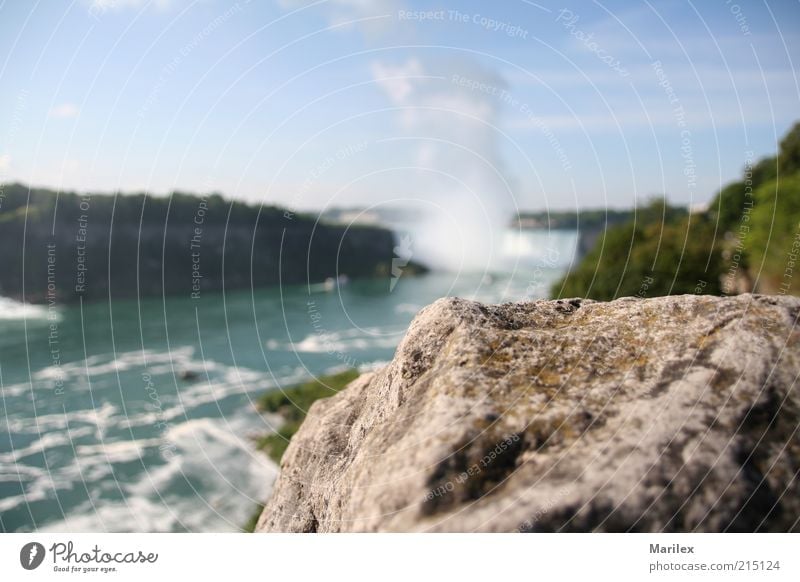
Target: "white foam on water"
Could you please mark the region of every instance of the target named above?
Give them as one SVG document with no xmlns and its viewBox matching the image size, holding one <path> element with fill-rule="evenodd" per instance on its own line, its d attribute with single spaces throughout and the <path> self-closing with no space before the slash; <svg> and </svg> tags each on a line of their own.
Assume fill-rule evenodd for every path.
<svg viewBox="0 0 800 582">
<path fill-rule="evenodd" d="M 268 390 L 275 387 L 276 383 L 271 374 L 242 367 L 228 365 L 210 360 L 194 358 L 194 349 L 191 345 L 169 351 L 159 352 L 150 350 L 98 355 L 79 361 L 43 368 L 32 375 L 33 383 L 25 382 L 7 386 L 3 390 L 6 396 L 19 396 L 33 389 L 52 389 L 51 382 L 58 380 L 68 385 L 71 392 L 88 392 L 98 378 L 110 375 L 115 382 L 117 373 L 140 370 L 142 374 L 148 374 L 163 409 L 163 413 L 168 419 L 185 415 L 186 409 L 216 401 L 235 394 Z M 198 377 L 189 384 L 177 377 L 183 371 L 193 371 Z M 151 422 L 152 415 L 145 413 L 142 422 Z M 134 426 L 138 423 L 131 419 L 125 426 Z M 145 382 L 141 379 L 140 388 L 145 392 Z M 180 399 L 175 396 L 176 391 L 180 394 Z"/>
<path fill-rule="evenodd" d="M 93 458 L 97 458 L 99 462 L 120 463 L 124 463 L 140 459 L 147 448 L 156 448 L 163 444 L 163 440 L 159 438 L 148 438 L 150 439 L 126 440 L 96 444 L 76 446 L 76 452 L 80 457 L 82 463 L 86 463 L 91 462 Z"/>
<path fill-rule="evenodd" d="M 194 419 L 173 427 L 160 439 L 86 447 L 92 454 L 81 458 L 81 463 L 106 462 L 105 456 L 110 455 L 114 462 L 135 457 L 145 447 L 157 447 L 166 441 L 174 445 L 175 454 L 163 464 L 153 467 L 133 483 L 121 483 L 126 501 L 102 502 L 94 510 L 89 502 L 72 509 L 63 519 L 45 525 L 39 531 L 136 531 L 140 532 L 171 531 L 236 531 L 246 522 L 257 503 L 267 499 L 277 472 L 277 466 L 255 449 L 250 441 L 239 436 L 249 423 L 237 416 L 237 421 L 229 423 L 224 419 Z M 196 494 L 185 490 L 187 478 L 197 489 Z"/>
<path fill-rule="evenodd" d="M 401 303 L 394 306 L 394 312 L 398 314 L 407 314 L 414 315 L 418 313 L 424 306 L 415 304 L 407 303 Z"/>
<path fill-rule="evenodd" d="M 403 336 L 405 330 L 389 330 L 372 326 L 371 328 L 353 328 L 336 331 L 322 331 L 309 334 L 299 342 L 280 343 L 275 340 L 267 340 L 266 347 L 271 350 L 279 350 L 303 353 L 346 353 L 350 351 L 360 351 L 378 348 L 385 348 L 390 349 L 395 348 Z"/>
<path fill-rule="evenodd" d="M 49 449 L 60 446 L 71 446 L 73 438 L 89 435 L 94 432 L 90 427 L 77 430 L 71 430 L 69 435 L 65 432 L 43 432 L 40 438 L 25 447 L 17 448 L 5 453 L 0 453 L 0 464 L 15 464 L 26 457 L 44 452 Z"/>
<path fill-rule="evenodd" d="M 9 432 L 13 434 L 38 434 L 52 431 L 65 430 L 68 426 L 73 434 L 82 425 L 91 425 L 99 429 L 108 425 L 112 419 L 116 420 L 115 416 L 120 410 L 110 402 L 104 401 L 95 408 L 77 410 L 47 414 L 38 414 L 35 419 L 25 416 L 7 416 L 7 424 Z"/>
<path fill-rule="evenodd" d="M 45 524 L 41 531 L 214 531 L 235 531 L 246 522 L 257 503 L 266 499 L 278 469 L 263 453 L 256 451 L 248 436 L 266 428 L 265 420 L 250 406 L 222 418 L 199 418 L 168 425 L 164 433 L 156 437 L 136 440 L 116 440 L 98 443 L 75 445 L 76 458 L 63 467 L 53 467 L 48 471 L 19 463 L 18 459 L 56 447 L 69 446 L 80 439 L 97 433 L 98 426 L 75 427 L 76 419 L 95 420 L 95 411 L 87 410 L 49 415 L 44 420 L 51 430 L 28 446 L 0 456 L 4 470 L 0 475 L 4 481 L 22 481 L 26 494 L 0 499 L 0 511 L 6 511 L 25 504 L 52 499 L 56 491 L 67 491 L 86 482 L 93 497 L 103 491 L 118 495 L 120 487 L 127 503 L 117 500 L 95 499 L 96 509 L 87 502 L 68 509 L 65 518 Z M 116 483 L 112 480 L 115 467 L 140 461 L 149 454 L 151 459 L 157 457 L 167 443 L 174 453 L 166 460 L 138 471 L 138 479 Z M 98 415 L 116 424 L 120 417 L 110 405 Z M 69 423 L 70 432 L 57 429 Z M 193 492 L 186 484 L 187 480 L 197 489 Z"/>
<path fill-rule="evenodd" d="M 216 369 L 217 363 L 210 361 L 205 362 L 193 360 L 194 347 L 190 346 L 185 346 L 168 351 L 161 352 L 153 350 L 137 350 L 115 354 L 111 353 L 95 355 L 85 359 L 46 367 L 32 375 L 32 379 L 40 381 L 60 379 L 71 382 L 83 380 L 86 387 L 85 380 L 87 376 L 91 378 L 128 371 L 139 368 L 154 375 L 161 373 L 181 370 L 191 366 L 205 365 L 209 370 Z"/>
<path fill-rule="evenodd" d="M 260 393 L 280 385 L 294 384 L 308 376 L 303 367 L 284 367 L 277 383 L 269 373 L 196 358 L 192 347 L 183 347 L 169 352 L 141 351 L 99 355 L 38 372 L 32 384 L 35 391 L 58 375 L 74 390 L 87 387 L 86 372 L 91 375 L 95 408 L 49 412 L 32 419 L 29 411 L 8 415 L 9 433 L 38 437 L 25 447 L 0 454 L 0 482 L 21 482 L 25 493 L 0 499 L 0 511 L 14 510 L 29 504 L 46 503 L 69 491 L 88 489 L 91 500 L 64 506 L 66 516 L 54 516 L 41 527 L 41 531 L 236 531 L 247 521 L 257 504 L 267 498 L 278 469 L 266 455 L 256 450 L 251 437 L 269 430 L 269 422 L 251 404 L 239 405 L 237 409 L 222 408 L 224 417 L 186 419 L 194 408 L 243 393 Z M 98 390 L 100 377 L 122 371 L 135 372 L 140 368 L 151 375 L 162 407 L 156 409 L 143 383 L 138 388 L 135 380 L 125 380 L 127 417 L 121 410 L 116 389 L 112 388 L 113 402 L 106 401 L 108 385 Z M 186 369 L 198 374 L 197 379 L 188 383 L 174 378 L 174 373 Z M 134 427 L 143 427 L 147 437 L 136 440 L 123 436 Z M 31 383 L 15 384 L 13 393 L 31 391 Z M 49 470 L 37 466 L 46 451 L 50 465 Z M 167 444 L 173 456 L 162 455 Z M 162 426 L 161 432 L 146 428 Z M 117 481 L 118 470 L 126 476 Z"/>
<path fill-rule="evenodd" d="M 7 297 L 0 296 L 0 321 L 6 320 L 10 321 L 17 320 L 47 320 L 50 316 L 57 321 L 61 319 L 61 313 L 56 309 L 51 313 L 48 307 L 41 305 L 20 302 Z"/>
<path fill-rule="evenodd" d="M 37 531 L 42 533 L 57 532 L 79 533 L 84 532 L 165 532 L 169 531 L 173 521 L 168 506 L 154 504 L 143 498 L 129 498 L 126 502 L 118 502 L 98 504 L 84 503 L 78 506 L 66 516 L 59 520 L 47 523 L 39 527 Z M 132 527 L 120 527 L 120 524 L 125 524 Z"/>
</svg>

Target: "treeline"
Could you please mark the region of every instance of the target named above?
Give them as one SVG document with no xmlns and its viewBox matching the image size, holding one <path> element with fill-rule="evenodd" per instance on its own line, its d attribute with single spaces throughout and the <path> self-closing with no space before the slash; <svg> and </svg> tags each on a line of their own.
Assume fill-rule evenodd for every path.
<svg viewBox="0 0 800 582">
<path fill-rule="evenodd" d="M 741 179 L 718 192 L 706 211 L 692 214 L 668 204 L 665 199 L 654 199 L 625 223 L 607 229 L 573 270 L 553 286 L 551 292 L 556 297 L 587 297 L 602 300 L 625 296 L 648 297 L 687 293 L 726 294 L 751 292 L 800 295 L 800 284 L 793 276 L 800 254 L 800 122 L 781 141 L 778 154 L 754 163 L 748 159 Z"/>
<path fill-rule="evenodd" d="M 577 211 L 525 211 L 519 212 L 510 225 L 514 228 L 583 230 L 605 229 L 610 226 L 625 223 L 633 219 L 635 210 L 597 209 L 588 209 Z"/>
<path fill-rule="evenodd" d="M 200 196 L 177 192 L 163 198 L 142 194 L 122 195 L 63 193 L 16 184 L 0 185 L 0 294 L 32 302 L 68 302 L 167 294 L 199 298 L 202 292 L 283 284 L 313 283 L 341 275 L 352 277 L 390 276 L 394 239 L 392 232 L 378 227 L 349 227 L 317 223 L 313 216 L 292 213 L 274 206 L 257 206 L 224 199 L 220 194 Z"/>
</svg>

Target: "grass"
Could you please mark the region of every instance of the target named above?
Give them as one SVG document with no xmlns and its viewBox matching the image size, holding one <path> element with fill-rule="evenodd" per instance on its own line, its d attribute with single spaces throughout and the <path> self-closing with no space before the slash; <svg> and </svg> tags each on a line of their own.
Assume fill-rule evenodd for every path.
<svg viewBox="0 0 800 582">
<path fill-rule="evenodd" d="M 268 454 L 275 462 L 279 464 L 292 436 L 296 433 L 305 418 L 306 414 L 312 403 L 321 398 L 327 398 L 338 392 L 359 376 L 359 372 L 353 368 L 338 373 L 319 377 L 289 388 L 271 391 L 261 396 L 257 402 L 257 406 L 261 411 L 275 413 L 283 417 L 283 423 L 277 431 L 257 438 L 256 443 L 257 448 Z"/>
<path fill-rule="evenodd" d="M 244 533 L 252 533 L 254 532 L 259 518 L 263 510 L 264 506 L 263 504 L 258 504 L 257 508 L 242 528 Z"/>
</svg>

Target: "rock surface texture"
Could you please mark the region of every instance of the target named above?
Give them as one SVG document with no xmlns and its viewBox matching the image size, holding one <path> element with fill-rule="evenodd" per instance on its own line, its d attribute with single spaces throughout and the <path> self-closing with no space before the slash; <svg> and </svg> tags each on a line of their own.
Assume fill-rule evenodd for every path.
<svg viewBox="0 0 800 582">
<path fill-rule="evenodd" d="M 800 531 L 800 397 L 797 384 L 800 371 L 800 299 L 742 294 L 736 297 L 678 296 L 649 299 L 626 298 L 607 303 L 573 300 L 487 305 L 459 299 L 441 299 L 419 313 L 389 365 L 374 373 L 365 374 L 336 396 L 316 402 L 285 454 L 274 492 L 261 515 L 257 531 L 317 532 L 362 531 Z"/>
</svg>

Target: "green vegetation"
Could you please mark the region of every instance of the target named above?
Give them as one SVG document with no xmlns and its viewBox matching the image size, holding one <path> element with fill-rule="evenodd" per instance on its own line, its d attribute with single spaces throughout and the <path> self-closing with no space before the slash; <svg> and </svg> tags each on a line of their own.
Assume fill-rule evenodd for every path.
<svg viewBox="0 0 800 582">
<path fill-rule="evenodd" d="M 659 199 L 654 200 L 622 224 L 609 227 L 574 269 L 552 287 L 552 294 L 557 297 L 587 297 L 604 301 L 623 296 L 649 297 L 673 294 L 694 293 L 718 294 L 751 291 L 799 294 L 800 284 L 792 280 L 795 263 L 800 257 L 800 122 L 781 141 L 779 154 L 745 167 L 743 178 L 721 189 L 705 212 L 690 214 Z"/>
<path fill-rule="evenodd" d="M 647 206 L 639 219 L 608 230 L 605 235 L 572 272 L 554 286 L 554 294 L 561 297 L 590 297 L 604 300 L 624 296 L 648 297 L 672 294 L 693 293 L 699 284 L 705 293 L 719 293 L 720 263 L 719 251 L 705 246 L 704 241 L 713 240 L 713 224 L 703 215 L 691 215 L 669 206 L 661 199 L 655 199 Z"/>
<path fill-rule="evenodd" d="M 794 263 L 800 259 L 800 198 L 800 172 L 784 178 L 772 180 L 760 186 L 754 193 L 755 202 L 752 217 L 752 227 L 746 240 L 749 251 L 749 260 L 751 276 L 759 281 L 759 288 L 770 292 L 798 294 L 800 283 L 793 281 Z"/>
<path fill-rule="evenodd" d="M 303 421 L 311 405 L 318 399 L 330 397 L 344 388 L 360 374 L 355 368 L 338 373 L 319 377 L 290 388 L 270 391 L 263 395 L 256 403 L 260 411 L 278 413 L 283 419 L 283 423 L 275 433 L 265 435 L 257 439 L 257 448 L 267 453 L 275 462 L 279 464 L 292 436 L 296 433 Z"/>
<path fill-rule="evenodd" d="M 242 527 L 242 531 L 245 533 L 252 533 L 254 532 L 259 518 L 264 508 L 264 504 L 257 504 L 256 508 L 250 517 L 247 521 Z"/>
<path fill-rule="evenodd" d="M 634 216 L 634 211 L 630 210 L 598 209 L 587 209 L 576 212 L 570 211 L 558 211 L 520 212 L 512 223 L 512 227 L 552 229 L 567 229 L 572 230 L 605 228 L 610 226 L 629 222 Z"/>
</svg>

